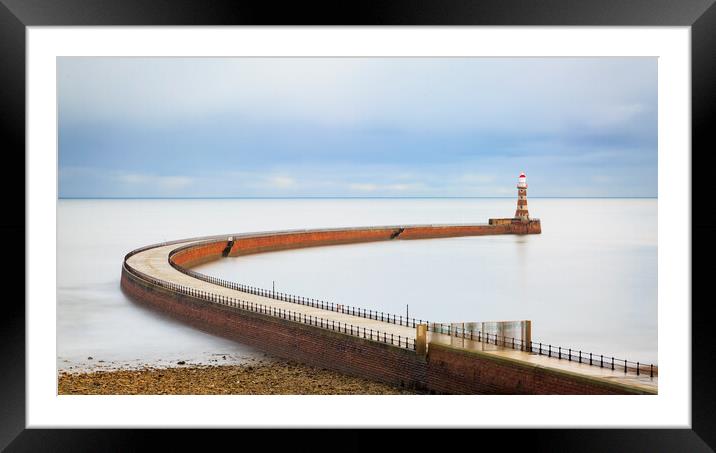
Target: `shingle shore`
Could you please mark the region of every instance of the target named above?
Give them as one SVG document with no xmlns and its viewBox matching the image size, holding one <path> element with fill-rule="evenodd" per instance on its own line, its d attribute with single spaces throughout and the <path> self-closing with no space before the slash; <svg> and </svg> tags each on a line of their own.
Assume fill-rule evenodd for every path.
<svg viewBox="0 0 716 453">
<path fill-rule="evenodd" d="M 270 362 L 266 363 L 239 365 L 191 365 L 168 368 L 155 368 L 149 367 L 144 369 L 77 372 L 61 371 L 58 377 L 58 394 L 63 395 L 173 394 L 188 395 L 220 394 L 233 395 L 242 395 L 307 394 L 328 395 L 363 394 L 367 395 L 400 394 L 414 394 L 414 392 L 370 380 L 345 375 L 333 371 L 292 362 Z"/>
</svg>

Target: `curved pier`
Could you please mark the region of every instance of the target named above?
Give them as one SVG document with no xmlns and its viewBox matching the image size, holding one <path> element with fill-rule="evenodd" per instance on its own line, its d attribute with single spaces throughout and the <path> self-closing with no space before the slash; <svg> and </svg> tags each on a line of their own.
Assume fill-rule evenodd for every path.
<svg viewBox="0 0 716 453">
<path fill-rule="evenodd" d="M 186 239 L 144 247 L 128 253 L 123 263 L 121 285 L 124 291 L 135 300 L 209 331 L 262 349 L 275 355 L 360 376 L 435 393 L 574 394 L 656 394 L 657 380 L 653 366 L 646 374 L 638 364 L 634 370 L 625 362 L 621 370 L 612 363 L 600 366 L 583 363 L 580 351 L 579 364 L 570 353 L 569 360 L 535 353 L 530 345 L 508 347 L 504 337 L 473 337 L 473 332 L 430 329 L 430 324 L 425 321 L 305 298 L 242 285 L 195 272 L 191 268 L 199 264 L 222 258 L 297 248 L 367 242 L 503 234 L 537 234 L 541 232 L 540 220 L 521 222 L 510 219 L 491 219 L 489 224 L 467 225 L 417 225 L 246 233 Z M 418 334 L 421 328 L 429 330 L 426 334 Z"/>
</svg>

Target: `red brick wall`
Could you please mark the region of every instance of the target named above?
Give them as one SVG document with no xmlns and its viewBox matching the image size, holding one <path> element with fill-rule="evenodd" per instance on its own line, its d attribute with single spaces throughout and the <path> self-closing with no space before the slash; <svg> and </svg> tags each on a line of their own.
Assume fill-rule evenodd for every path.
<svg viewBox="0 0 716 453">
<path fill-rule="evenodd" d="M 508 234 L 512 232 L 509 225 L 467 225 L 465 226 L 429 226 L 407 227 L 403 231 L 398 238 L 401 239 L 424 239 L 429 238 L 452 237 L 486 235 Z"/>
<path fill-rule="evenodd" d="M 283 233 L 242 238 L 237 238 L 229 255 L 236 256 L 263 252 L 298 248 L 314 246 L 389 240 L 399 229 L 388 228 L 386 229 L 359 229 L 328 231 L 318 231 L 295 233 Z"/>
<path fill-rule="evenodd" d="M 463 394 L 636 394 L 644 392 L 616 383 L 603 382 L 589 377 L 551 370 L 521 362 L 474 351 L 467 351 L 453 348 L 444 345 L 430 344 L 428 352 L 426 381 L 428 388 L 438 393 Z"/>
<path fill-rule="evenodd" d="M 349 374 L 434 393 L 475 394 L 571 394 L 630 393 L 627 388 L 614 384 L 601 384 L 587 378 L 553 372 L 540 368 L 431 343 L 427 358 L 419 357 L 415 352 L 271 316 L 209 303 L 189 296 L 176 294 L 143 281 L 123 269 L 121 286 L 125 293 L 137 302 L 189 323 L 203 330 L 250 345 L 277 356 L 335 370 Z"/>
<path fill-rule="evenodd" d="M 269 234 L 257 236 L 236 238 L 229 255 L 236 256 L 273 251 L 315 246 L 366 242 L 388 240 L 399 232 L 399 228 L 376 228 L 374 229 L 353 229 Z M 508 234 L 532 234 L 541 232 L 539 221 L 532 221 L 527 224 L 522 223 L 502 224 L 498 225 L 430 226 L 406 227 L 397 239 L 417 239 L 485 235 Z M 224 239 L 219 241 L 190 248 L 176 253 L 172 258 L 176 264 L 186 267 L 191 267 L 219 258 L 227 243 Z"/>
<path fill-rule="evenodd" d="M 226 240 L 206 244 L 204 244 L 182 250 L 172 255 L 172 261 L 177 264 L 184 267 L 191 267 L 210 261 L 221 258 L 222 251 L 223 251 L 227 244 Z"/>
<path fill-rule="evenodd" d="M 511 224 L 511 232 L 517 234 L 541 234 L 541 222 L 538 220 L 531 220 L 526 223 L 519 222 L 515 222 Z"/>
</svg>

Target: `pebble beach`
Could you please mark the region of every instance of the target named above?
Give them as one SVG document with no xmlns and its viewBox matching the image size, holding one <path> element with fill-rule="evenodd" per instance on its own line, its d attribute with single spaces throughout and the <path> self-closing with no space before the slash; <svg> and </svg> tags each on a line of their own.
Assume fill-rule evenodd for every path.
<svg viewBox="0 0 716 453">
<path fill-rule="evenodd" d="M 180 362 L 171 367 L 161 368 L 149 366 L 132 369 L 87 370 L 75 371 L 61 370 L 58 375 L 58 394 L 63 395 L 247 395 L 374 395 L 415 394 L 416 392 L 382 383 L 343 374 L 334 371 L 293 362 L 268 360 L 255 360 L 239 365 L 211 365 Z"/>
</svg>

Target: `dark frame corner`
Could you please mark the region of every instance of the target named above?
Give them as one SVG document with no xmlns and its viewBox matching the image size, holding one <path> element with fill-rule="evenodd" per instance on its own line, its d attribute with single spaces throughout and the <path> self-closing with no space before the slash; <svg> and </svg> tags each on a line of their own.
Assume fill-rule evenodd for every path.
<svg viewBox="0 0 716 453">
<path fill-rule="evenodd" d="M 692 34 L 692 168 L 709 168 L 707 158 L 716 150 L 714 135 L 709 124 L 716 102 L 716 8 L 713 0 L 600 0 L 548 0 L 537 2 L 518 0 L 438 0 L 378 2 L 285 3 L 278 9 L 273 3 L 250 0 L 204 2 L 197 0 L 62 0 L 0 0 L 0 98 L 3 104 L 0 119 L 4 132 L 4 157 L 17 159 L 4 168 L 25 168 L 25 34 L 27 26 L 118 25 L 456 25 L 690 26 Z M 518 430 L 524 437 L 521 442 L 537 450 L 567 449 L 581 451 L 713 451 L 716 446 L 716 395 L 711 360 L 716 353 L 709 331 L 714 312 L 710 298 L 692 298 L 692 429 L 656 430 Z M 165 431 L 141 430 L 63 430 L 25 429 L 25 309 L 20 297 L 6 297 L 0 322 L 2 335 L 0 350 L 4 363 L 1 367 L 0 448 L 16 451 L 70 450 L 74 451 L 131 450 L 146 448 L 146 436 L 159 437 L 164 447 L 188 446 L 186 436 Z M 15 196 L 19 183 L 3 177 L 2 182 L 6 201 L 0 227 L 5 235 L 24 237 L 24 241 L 6 241 L 11 255 L 24 256 L 25 246 L 25 200 Z M 713 256 L 713 237 L 716 232 L 716 210 L 692 216 L 692 242 L 699 245 L 692 250 L 702 256 Z M 692 213 L 696 196 L 708 193 L 706 176 L 692 178 Z M 701 287 L 710 267 L 692 266 L 692 292 Z M 18 262 L 2 261 L 2 271 L 8 282 L 11 275 L 21 278 Z M 407 443 L 414 442 L 427 447 L 430 439 L 443 436 L 415 434 L 400 437 Z M 487 446 L 485 436 L 498 438 L 506 434 L 498 432 L 480 432 L 479 445 Z M 344 442 L 352 438 L 354 447 L 369 436 L 339 434 Z M 228 431 L 211 431 L 210 436 L 217 441 L 230 440 Z"/>
</svg>

